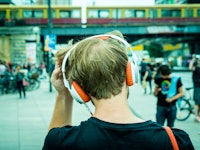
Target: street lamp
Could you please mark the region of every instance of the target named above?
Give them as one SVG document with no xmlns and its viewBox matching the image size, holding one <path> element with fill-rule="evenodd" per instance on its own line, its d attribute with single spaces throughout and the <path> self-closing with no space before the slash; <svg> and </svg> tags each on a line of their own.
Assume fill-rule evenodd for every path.
<svg viewBox="0 0 200 150">
<path fill-rule="evenodd" d="M 51 0 L 48 0 L 48 33 L 50 36 L 51 32 L 52 24 L 51 9 Z M 47 51 L 47 66 L 49 75 L 51 76 L 52 68 L 52 52 L 51 51 Z M 52 92 L 52 85 L 49 79 L 49 91 Z"/>
</svg>

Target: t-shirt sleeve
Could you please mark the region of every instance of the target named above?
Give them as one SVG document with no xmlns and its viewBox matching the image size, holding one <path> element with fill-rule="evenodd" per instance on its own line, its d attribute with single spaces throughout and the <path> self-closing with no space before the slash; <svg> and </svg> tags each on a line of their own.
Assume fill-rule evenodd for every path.
<svg viewBox="0 0 200 150">
<path fill-rule="evenodd" d="M 68 147 L 70 150 L 73 145 L 70 144 L 75 143 L 76 139 L 77 136 L 78 138 L 78 128 L 77 128 L 74 126 L 67 126 L 69 125 L 62 127 L 58 128 L 54 128 L 49 131 L 45 139 L 43 149 L 41 150 L 56 150 L 61 149 L 64 145 L 68 145 Z"/>
<path fill-rule="evenodd" d="M 70 126 L 63 126 L 65 127 L 55 128 L 51 129 L 48 133 L 45 139 L 43 149 L 41 150 L 55 150 L 60 149 L 63 145 L 64 144 L 71 145 L 68 143 L 73 143 L 75 141 L 75 137 L 77 137 L 77 129 L 74 125 L 74 127 Z"/>
<path fill-rule="evenodd" d="M 177 129 L 172 129 L 173 132 L 177 141 L 178 145 L 180 150 L 194 150 L 194 148 L 189 136 L 185 131 Z"/>
<path fill-rule="evenodd" d="M 54 128 L 50 130 L 47 135 L 45 139 L 44 144 L 42 150 L 52 150 L 59 149 L 59 145 L 60 141 L 59 138 L 60 132 L 60 128 Z"/>
<path fill-rule="evenodd" d="M 154 83 L 157 85 L 159 85 L 160 78 L 155 78 Z"/>
<path fill-rule="evenodd" d="M 180 79 L 179 77 L 177 84 L 177 88 L 180 88 L 182 85 L 181 77 Z"/>
</svg>

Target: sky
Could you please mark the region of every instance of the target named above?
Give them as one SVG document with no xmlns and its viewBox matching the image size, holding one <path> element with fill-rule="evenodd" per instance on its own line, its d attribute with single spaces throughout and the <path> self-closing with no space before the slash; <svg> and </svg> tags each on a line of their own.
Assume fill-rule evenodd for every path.
<svg viewBox="0 0 200 150">
<path fill-rule="evenodd" d="M 156 0 L 84 0 L 86 1 L 82 0 L 83 1 L 77 0 L 72 0 L 73 4 L 74 5 L 79 4 L 79 6 L 81 2 L 83 3 L 87 1 L 87 5 L 90 6 L 94 5 L 97 6 L 145 6 L 154 5 L 154 1 Z"/>
<path fill-rule="evenodd" d="M 154 0 L 80 0 L 82 1 L 78 0 L 72 0 L 72 5 L 76 6 L 80 6 L 82 2 L 83 4 L 85 1 L 87 5 L 90 6 L 94 5 L 95 4 L 97 6 L 147 6 L 154 5 Z M 25 1 L 27 2 L 28 0 L 13 0 L 11 1 L 17 5 L 22 5 Z M 34 0 L 32 1 L 36 1 L 38 0 Z"/>
</svg>

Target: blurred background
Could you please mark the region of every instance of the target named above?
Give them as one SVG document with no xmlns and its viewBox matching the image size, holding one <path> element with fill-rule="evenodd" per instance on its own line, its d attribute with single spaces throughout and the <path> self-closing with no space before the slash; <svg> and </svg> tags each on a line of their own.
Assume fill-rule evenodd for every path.
<svg viewBox="0 0 200 150">
<path fill-rule="evenodd" d="M 0 149 L 4 150 L 32 150 L 41 149 L 46 135 L 48 126 L 53 109 L 56 92 L 53 88 L 49 80 L 55 64 L 55 60 L 54 55 L 60 47 L 65 47 L 70 39 L 77 41 L 85 37 L 117 30 L 121 31 L 125 38 L 130 44 L 129 52 L 132 51 L 137 55 L 137 63 L 142 71 L 142 64 L 148 64 L 154 73 L 161 64 L 169 64 L 172 70 L 182 78 L 184 88 L 187 87 L 193 87 L 192 78 L 192 72 L 188 69 L 192 58 L 200 58 L 200 0 L 106 0 L 4 0 L 0 0 L 0 132 L 2 136 L 0 138 Z M 145 119 L 155 119 L 156 101 L 151 88 L 147 88 L 147 93 L 144 94 L 144 88 L 139 84 L 132 88 L 130 93 L 130 106 L 135 109 L 133 110 Z M 185 121 L 177 121 L 175 127 L 182 129 L 188 132 L 196 149 L 200 149 L 199 142 L 199 123 L 194 123 L 194 116 L 191 112 L 191 117 Z M 73 124 L 79 124 L 81 120 L 86 120 L 90 116 L 83 106 L 75 103 L 74 116 Z M 18 72 L 23 73 L 23 81 L 26 81 L 24 97 L 17 93 L 19 89 L 16 85 L 16 71 L 18 67 Z"/>
<path fill-rule="evenodd" d="M 27 66 L 39 67 L 40 63 L 44 63 L 48 73 L 50 74 L 53 62 L 53 55 L 59 47 L 66 46 L 68 40 L 73 39 L 78 40 L 86 36 L 90 36 L 96 34 L 100 34 L 114 30 L 119 30 L 124 34 L 126 39 L 131 45 L 131 50 L 135 52 L 138 57 L 138 64 L 144 57 L 147 62 L 159 63 L 164 62 L 170 64 L 174 68 L 188 68 L 188 66 L 193 54 L 200 54 L 200 45 L 198 41 L 200 33 L 200 0 L 122 0 L 124 1 L 116 0 L 105 1 L 99 0 L 85 0 L 81 1 L 75 0 L 0 0 L 0 60 L 12 67 L 16 64 Z"/>
</svg>

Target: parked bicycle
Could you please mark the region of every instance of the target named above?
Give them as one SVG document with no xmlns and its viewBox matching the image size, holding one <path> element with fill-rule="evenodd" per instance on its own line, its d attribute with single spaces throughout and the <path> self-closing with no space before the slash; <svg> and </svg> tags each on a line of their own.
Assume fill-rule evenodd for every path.
<svg viewBox="0 0 200 150">
<path fill-rule="evenodd" d="M 16 80 L 16 76 L 13 74 L 9 72 L 4 77 L 0 77 L 0 95 L 7 94 L 12 94 L 17 93 Z M 38 73 L 34 73 L 30 74 L 28 75 L 30 76 L 26 77 L 26 81 L 27 81 L 29 85 L 25 87 L 27 91 L 31 91 L 36 90 L 40 88 L 40 84 L 39 75 Z"/>
<path fill-rule="evenodd" d="M 16 93 L 17 91 L 16 86 L 15 75 L 14 75 L 11 73 L 7 71 L 3 77 L 0 77 L 0 92 L 1 90 L 0 94 L 3 94 L 1 95 L 11 93 Z"/>
<path fill-rule="evenodd" d="M 185 88 L 186 92 L 185 90 L 185 95 L 180 99 L 177 101 L 177 115 L 176 119 L 179 121 L 183 121 L 188 119 L 192 113 L 193 115 L 194 113 L 194 102 L 193 100 L 191 91 L 193 90 L 193 87 L 188 87 L 190 88 Z"/>
<path fill-rule="evenodd" d="M 31 91 L 36 90 L 40 88 L 40 84 L 39 75 L 38 73 L 32 73 L 34 74 L 29 74 L 27 79 L 26 79 L 29 84 L 29 86 L 26 86 L 26 90 L 29 91 Z"/>
</svg>

